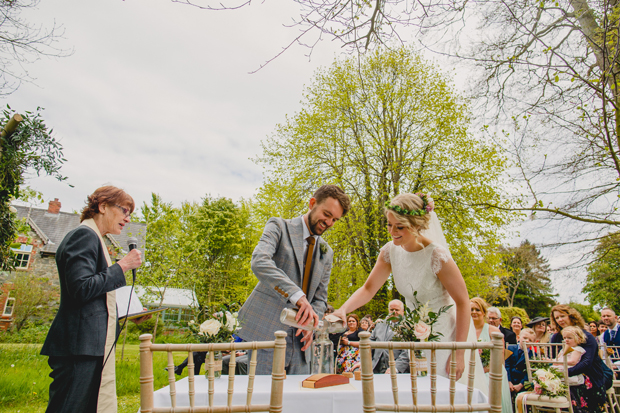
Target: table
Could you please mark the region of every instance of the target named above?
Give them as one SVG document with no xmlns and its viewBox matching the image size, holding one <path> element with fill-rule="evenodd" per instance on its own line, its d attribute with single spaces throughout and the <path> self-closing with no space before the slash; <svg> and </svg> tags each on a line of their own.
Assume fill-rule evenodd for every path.
<svg viewBox="0 0 620 413">
<path fill-rule="evenodd" d="M 362 412 L 362 382 L 351 379 L 349 385 L 338 386 L 319 389 L 310 389 L 302 388 L 300 383 L 310 375 L 288 375 L 284 382 L 283 395 L 283 412 L 310 413 L 358 413 Z M 390 375 L 374 375 L 375 403 L 393 403 Z M 254 389 L 252 404 L 269 404 L 271 384 L 271 375 L 255 376 Z M 399 400 L 401 404 L 412 404 L 410 374 L 398 374 Z M 208 406 L 208 381 L 203 375 L 195 377 L 196 406 Z M 245 404 L 248 376 L 235 376 L 233 404 Z M 227 396 L 228 376 L 223 376 L 215 381 L 214 405 L 226 405 Z M 189 406 L 189 386 L 187 377 L 176 382 L 177 406 Z M 430 377 L 419 377 L 418 382 L 418 404 L 430 404 Z M 449 404 L 449 379 L 437 376 L 437 404 Z M 170 407 L 169 385 L 154 392 L 154 407 Z M 457 382 L 456 389 L 455 403 L 464 404 L 467 400 L 467 387 Z M 480 390 L 474 388 L 473 403 L 486 403 L 488 399 Z"/>
</svg>

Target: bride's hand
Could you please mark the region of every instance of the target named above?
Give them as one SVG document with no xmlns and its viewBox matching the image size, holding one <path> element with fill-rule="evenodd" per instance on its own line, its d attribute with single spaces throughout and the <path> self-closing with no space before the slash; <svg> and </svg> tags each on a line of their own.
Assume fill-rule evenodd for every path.
<svg viewBox="0 0 620 413">
<path fill-rule="evenodd" d="M 347 321 L 346 318 L 346 314 L 342 308 L 340 308 L 333 313 L 331 314 L 341 319 L 345 324 L 345 326 Z"/>
<path fill-rule="evenodd" d="M 465 369 L 464 352 L 463 350 L 458 350 L 456 354 L 457 354 L 457 358 L 456 363 L 457 361 L 456 372 L 456 380 L 458 381 L 461 377 L 464 372 Z M 450 355 L 446 364 L 446 372 L 449 378 L 450 373 L 451 357 L 451 355 Z"/>
</svg>

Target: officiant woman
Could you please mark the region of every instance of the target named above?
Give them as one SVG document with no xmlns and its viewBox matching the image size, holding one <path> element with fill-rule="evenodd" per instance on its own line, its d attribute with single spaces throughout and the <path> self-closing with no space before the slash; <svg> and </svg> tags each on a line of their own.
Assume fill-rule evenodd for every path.
<svg viewBox="0 0 620 413">
<path fill-rule="evenodd" d="M 129 221 L 135 206 L 133 198 L 121 189 L 111 186 L 103 186 L 89 196 L 80 216 L 81 225 L 67 234 L 57 249 L 56 258 L 61 292 L 59 308 L 40 353 L 49 356 L 48 363 L 52 369 L 47 412 L 61 413 L 70 412 L 117 412 L 115 373 L 114 345 L 119 327 L 114 290 L 126 284 L 124 273 L 140 266 L 142 262 L 140 251 L 134 249 L 113 265 L 103 238 L 108 234 L 118 235 Z"/>
</svg>

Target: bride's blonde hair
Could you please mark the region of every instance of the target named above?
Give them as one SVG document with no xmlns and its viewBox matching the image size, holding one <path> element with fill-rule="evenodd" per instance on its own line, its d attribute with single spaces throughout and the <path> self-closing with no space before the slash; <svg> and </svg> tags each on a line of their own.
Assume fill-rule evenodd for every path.
<svg viewBox="0 0 620 413">
<path fill-rule="evenodd" d="M 407 211 L 424 210 L 425 206 L 421 197 L 415 194 L 407 193 L 396 195 L 390 202 L 390 206 L 383 209 L 387 218 L 387 212 L 392 212 L 394 217 L 400 224 L 409 229 L 414 235 L 419 236 L 421 231 L 428 229 L 431 216 L 429 212 L 422 215 L 417 215 L 403 214 L 391 208 L 391 206 L 395 206 Z M 433 199 L 427 195 L 427 204 L 433 203 Z"/>
</svg>

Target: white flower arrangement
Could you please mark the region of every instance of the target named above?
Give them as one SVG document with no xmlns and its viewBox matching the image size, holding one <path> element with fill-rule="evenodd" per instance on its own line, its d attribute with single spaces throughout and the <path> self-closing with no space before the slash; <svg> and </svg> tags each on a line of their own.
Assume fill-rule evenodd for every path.
<svg viewBox="0 0 620 413">
<path fill-rule="evenodd" d="M 232 313 L 228 311 L 221 311 L 213 314 L 213 318 L 208 319 L 199 325 L 193 319 L 187 324 L 191 333 L 199 342 L 206 343 L 223 343 L 232 341 L 233 339 L 232 335 L 239 329 L 238 313 Z"/>
<path fill-rule="evenodd" d="M 414 309 L 405 308 L 403 317 L 394 315 L 387 317 L 386 321 L 390 321 L 396 323 L 392 329 L 395 333 L 394 340 L 398 341 L 415 342 L 438 341 L 443 334 L 438 332 L 433 332 L 433 326 L 441 315 L 449 309 L 452 305 L 445 306 L 439 309 L 436 313 L 432 311 L 428 302 L 421 305 L 417 299 L 417 292 L 413 292 L 413 299 Z"/>
<path fill-rule="evenodd" d="M 526 389 L 533 389 L 536 394 L 549 396 L 550 397 L 566 397 L 567 395 L 568 389 L 564 381 L 564 377 L 562 372 L 551 366 L 550 367 L 537 369 L 533 375 L 533 379 L 531 383 L 526 383 Z"/>
</svg>

